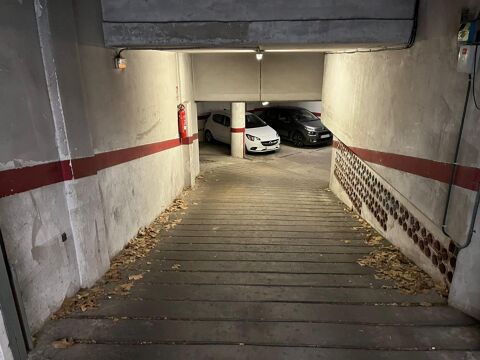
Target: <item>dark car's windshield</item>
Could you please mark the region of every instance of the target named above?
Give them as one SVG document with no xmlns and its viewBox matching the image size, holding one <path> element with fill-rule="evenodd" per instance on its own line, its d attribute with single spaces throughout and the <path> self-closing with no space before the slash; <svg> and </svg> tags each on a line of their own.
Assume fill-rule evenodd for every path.
<svg viewBox="0 0 480 360">
<path fill-rule="evenodd" d="M 304 109 L 288 109 L 290 110 L 286 110 L 286 112 L 290 118 L 294 120 L 302 123 L 306 122 L 315 121 L 319 119 L 313 114 L 309 111 Z"/>
<path fill-rule="evenodd" d="M 260 127 L 267 126 L 267 124 L 257 116 L 253 114 L 246 114 L 246 128 L 256 128 Z"/>
</svg>

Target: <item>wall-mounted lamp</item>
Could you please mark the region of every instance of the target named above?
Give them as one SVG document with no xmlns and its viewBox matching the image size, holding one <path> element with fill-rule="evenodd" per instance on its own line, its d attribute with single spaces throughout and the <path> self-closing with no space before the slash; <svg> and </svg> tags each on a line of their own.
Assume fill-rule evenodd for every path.
<svg viewBox="0 0 480 360">
<path fill-rule="evenodd" d="M 122 70 L 122 71 L 126 69 L 127 65 L 127 60 L 124 58 L 119 54 L 114 58 L 114 61 L 115 69 Z"/>
<path fill-rule="evenodd" d="M 256 55 L 255 55 L 257 60 L 260 61 L 264 58 L 263 57 L 264 51 L 263 51 L 259 49 L 256 51 Z"/>
</svg>

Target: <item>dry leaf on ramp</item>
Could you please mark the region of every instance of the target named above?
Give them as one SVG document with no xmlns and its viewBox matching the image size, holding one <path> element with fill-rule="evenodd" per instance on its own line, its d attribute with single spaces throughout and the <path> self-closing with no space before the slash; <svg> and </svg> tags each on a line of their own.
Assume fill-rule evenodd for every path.
<svg viewBox="0 0 480 360">
<path fill-rule="evenodd" d="M 73 338 L 65 338 L 52 342 L 52 346 L 56 349 L 65 349 L 70 347 L 74 345 L 74 341 Z"/>
<path fill-rule="evenodd" d="M 143 275 L 142 274 L 139 274 L 135 275 L 131 275 L 127 278 L 130 280 L 135 280 L 133 281 L 139 280 L 143 278 Z"/>
</svg>

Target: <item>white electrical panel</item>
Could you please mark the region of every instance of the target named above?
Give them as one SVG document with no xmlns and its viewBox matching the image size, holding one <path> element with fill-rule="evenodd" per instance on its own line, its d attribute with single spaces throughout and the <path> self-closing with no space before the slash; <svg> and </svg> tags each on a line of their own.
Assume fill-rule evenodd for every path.
<svg viewBox="0 0 480 360">
<path fill-rule="evenodd" d="M 459 50 L 458 56 L 457 71 L 463 73 L 472 74 L 474 70 L 475 56 L 475 46 L 471 45 L 462 45 Z"/>
</svg>

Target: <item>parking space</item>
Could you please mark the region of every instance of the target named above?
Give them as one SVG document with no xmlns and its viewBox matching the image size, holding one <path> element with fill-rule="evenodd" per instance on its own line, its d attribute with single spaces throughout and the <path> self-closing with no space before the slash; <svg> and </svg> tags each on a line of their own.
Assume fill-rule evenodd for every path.
<svg viewBox="0 0 480 360">
<path fill-rule="evenodd" d="M 271 167 L 276 167 L 302 176 L 309 177 L 317 184 L 324 187 L 328 186 L 330 174 L 332 148 L 330 145 L 324 146 L 319 146 L 297 147 L 290 142 L 283 142 L 278 150 L 274 152 L 254 154 L 256 153 L 247 153 L 245 157 L 248 161 L 266 164 Z M 213 144 L 203 143 L 200 144 L 200 159 L 203 170 L 219 166 L 236 163 L 240 160 L 229 157 L 231 146 L 217 142 Z"/>
</svg>

